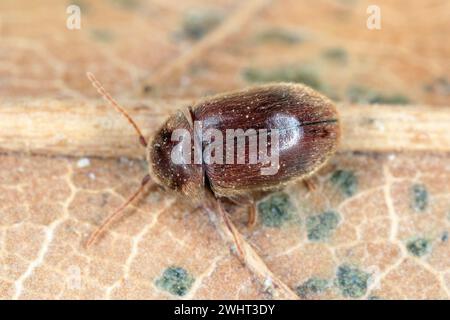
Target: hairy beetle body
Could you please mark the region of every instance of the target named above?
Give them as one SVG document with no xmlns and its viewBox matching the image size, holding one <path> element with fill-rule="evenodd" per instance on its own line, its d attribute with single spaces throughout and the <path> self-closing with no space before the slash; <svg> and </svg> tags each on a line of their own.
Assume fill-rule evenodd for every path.
<svg viewBox="0 0 450 320">
<path fill-rule="evenodd" d="M 228 218 L 218 198 L 225 198 L 235 202 L 249 202 L 249 226 L 254 225 L 256 218 L 255 197 L 282 186 L 293 180 L 307 177 L 323 166 L 336 149 L 340 135 L 340 130 L 337 112 L 331 101 L 304 85 L 283 83 L 259 86 L 206 98 L 192 106 L 179 111 L 170 117 L 154 135 L 152 141 L 148 143 L 138 126 L 128 114 L 110 95 L 92 73 L 87 73 L 88 78 L 105 100 L 127 119 L 134 128 L 142 146 L 146 147 L 149 172 L 142 180 L 140 188 L 121 206 L 106 219 L 87 241 L 87 246 L 91 245 L 107 227 L 144 189 L 147 183 L 151 180 L 162 187 L 182 193 L 198 204 L 210 211 L 217 207 L 241 257 L 244 257 L 237 231 Z"/>
<path fill-rule="evenodd" d="M 183 112 L 179 112 L 172 116 L 168 120 L 155 135 L 148 147 L 148 155 L 150 174 L 154 180 L 164 186 L 191 196 L 198 194 L 207 186 L 217 197 L 229 197 L 245 195 L 253 192 L 270 190 L 296 179 L 309 176 L 322 166 L 336 150 L 340 134 L 338 116 L 335 107 L 331 101 L 309 88 L 299 84 L 288 84 L 282 83 L 259 86 L 206 98 Z M 212 153 L 217 160 L 211 164 L 207 161 L 195 162 L 196 152 L 204 153 L 215 142 L 224 137 L 228 137 L 229 133 L 240 129 L 245 133 L 244 140 L 258 142 L 257 153 L 253 160 L 262 158 L 261 138 L 268 143 L 269 149 L 275 146 L 273 141 L 276 133 L 277 148 L 267 153 L 266 158 L 278 151 L 276 164 L 261 161 L 253 162 L 250 144 L 240 150 L 235 145 L 239 138 L 227 140 Z M 180 142 L 173 140 L 173 132 L 178 129 L 185 129 L 192 146 L 201 149 L 189 154 L 190 161 L 180 164 L 175 163 L 171 157 L 173 150 Z M 245 152 L 244 163 L 237 161 L 239 151 Z M 205 140 L 198 137 L 210 136 L 213 128 L 216 135 Z M 200 127 L 195 128 L 198 122 Z"/>
</svg>

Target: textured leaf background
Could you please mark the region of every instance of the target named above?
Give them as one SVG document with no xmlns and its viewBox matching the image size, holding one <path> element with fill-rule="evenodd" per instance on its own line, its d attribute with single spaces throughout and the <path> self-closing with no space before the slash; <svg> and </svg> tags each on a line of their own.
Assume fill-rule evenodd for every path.
<svg viewBox="0 0 450 320">
<path fill-rule="evenodd" d="M 2 99 L 43 97 L 83 99 L 98 98 L 85 77 L 85 70 L 94 72 L 117 99 L 171 97 L 195 99 L 208 94 L 241 87 L 253 82 L 285 80 L 306 82 L 341 103 L 374 103 L 397 104 L 399 114 L 409 104 L 450 105 L 450 47 L 448 43 L 450 4 L 446 1 L 376 1 L 382 11 L 382 30 L 372 32 L 366 28 L 368 2 L 360 0 L 280 1 L 261 2 L 261 7 L 239 31 L 195 60 L 181 75 L 158 80 L 157 72 L 197 46 L 211 32 L 230 21 L 243 1 L 143 1 L 137 0 L 73 1 L 82 8 L 82 30 L 67 30 L 66 23 L 68 1 L 6 1 L 0 2 L 0 94 Z M 118 220 L 97 244 L 87 251 L 83 245 L 90 232 L 135 189 L 146 172 L 146 162 L 136 159 L 79 158 L 64 156 L 1 154 L 0 159 L 0 298 L 85 298 L 176 299 L 180 298 L 267 299 L 275 297 L 269 278 L 262 282 L 243 266 L 222 239 L 208 215 L 178 196 L 164 193 L 155 185 Z M 399 298 L 449 299 L 450 293 L 450 168 L 448 155 L 435 153 L 383 153 L 375 154 L 339 152 L 315 178 L 316 190 L 308 191 L 300 181 L 260 202 L 257 226 L 250 230 L 246 227 L 245 208 L 231 208 L 231 218 L 271 271 L 301 298 L 313 299 L 342 298 L 384 299 Z"/>
</svg>

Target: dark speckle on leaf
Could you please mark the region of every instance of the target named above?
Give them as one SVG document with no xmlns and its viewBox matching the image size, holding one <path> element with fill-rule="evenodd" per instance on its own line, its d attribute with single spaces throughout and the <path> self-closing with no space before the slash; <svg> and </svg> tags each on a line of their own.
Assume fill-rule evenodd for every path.
<svg viewBox="0 0 450 320">
<path fill-rule="evenodd" d="M 194 282 L 194 278 L 183 268 L 179 267 L 173 267 L 173 266 L 166 269 L 163 274 L 160 278 L 155 281 L 156 285 L 162 289 L 167 291 L 174 295 L 183 296 L 188 292 Z"/>
<path fill-rule="evenodd" d="M 345 170 L 337 170 L 332 174 L 331 178 L 331 182 L 335 185 L 340 188 L 343 194 L 347 196 L 351 196 L 355 194 L 357 190 L 358 182 L 357 178 L 353 171 Z"/>
<path fill-rule="evenodd" d="M 340 265 L 337 271 L 337 285 L 344 296 L 353 298 L 357 298 L 361 297 L 366 293 L 367 289 L 368 281 L 370 277 L 370 274 L 357 268 L 346 265 Z"/>
<path fill-rule="evenodd" d="M 277 193 L 270 196 L 258 204 L 258 211 L 263 225 L 269 227 L 280 227 L 284 223 L 292 218 L 293 205 L 291 203 L 289 197 L 286 193 Z"/>
<path fill-rule="evenodd" d="M 323 240 L 329 237 L 331 233 L 337 226 L 339 222 L 340 218 L 337 212 L 331 211 L 326 211 L 321 214 L 313 216 L 308 217 L 306 222 L 307 234 L 309 240 L 314 241 L 318 241 Z"/>
<path fill-rule="evenodd" d="M 449 238 L 449 233 L 448 231 L 444 231 L 441 236 L 441 241 L 443 242 L 447 242 Z"/>
<path fill-rule="evenodd" d="M 412 208 L 417 212 L 421 212 L 425 210 L 427 208 L 428 204 L 428 192 L 425 186 L 421 184 L 416 184 L 411 187 L 412 198 Z"/>
<path fill-rule="evenodd" d="M 304 299 L 306 299 L 312 296 L 312 295 L 316 295 L 322 293 L 329 285 L 329 281 L 325 279 L 314 277 L 312 277 L 302 284 L 300 285 L 296 288 L 296 292 L 298 296 Z"/>
<path fill-rule="evenodd" d="M 108 203 L 108 200 L 110 196 L 110 193 L 106 192 L 102 192 L 104 193 L 101 193 L 101 201 L 100 206 L 103 207 Z"/>
<path fill-rule="evenodd" d="M 143 85 L 142 89 L 143 93 L 148 93 L 152 92 L 154 88 L 153 87 L 153 86 L 149 84 L 144 84 L 146 85 Z"/>
<path fill-rule="evenodd" d="M 408 241 L 406 246 L 409 252 L 413 255 L 419 257 L 423 256 L 428 253 L 429 253 L 431 249 L 431 245 L 429 240 L 422 238 L 418 238 L 413 240 Z"/>
</svg>

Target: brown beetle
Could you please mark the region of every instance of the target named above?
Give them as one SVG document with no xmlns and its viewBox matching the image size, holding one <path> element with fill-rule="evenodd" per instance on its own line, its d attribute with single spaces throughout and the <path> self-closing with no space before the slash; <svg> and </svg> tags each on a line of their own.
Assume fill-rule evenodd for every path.
<svg viewBox="0 0 450 320">
<path fill-rule="evenodd" d="M 147 182 L 152 180 L 163 187 L 183 194 L 200 203 L 212 195 L 216 199 L 229 199 L 239 203 L 247 200 L 251 203 L 256 194 L 277 189 L 293 180 L 305 179 L 321 168 L 335 151 L 340 137 L 340 129 L 337 111 L 332 102 L 312 89 L 299 84 L 280 83 L 257 86 L 244 90 L 219 95 L 207 98 L 172 115 L 156 133 L 149 144 L 131 118 L 110 96 L 92 74 L 88 73 L 88 77 L 101 95 L 129 120 L 136 130 L 141 144 L 147 148 L 147 158 L 149 165 L 149 173 L 143 180 L 140 189 L 100 226 L 88 241 L 88 245 L 92 243 L 118 213 L 140 193 Z M 234 144 L 239 142 L 239 138 L 245 139 L 240 141 L 257 141 L 258 148 L 251 148 L 250 144 L 240 149 Z M 183 161 L 174 161 L 174 150 L 181 147 L 184 156 Z M 253 204 L 249 213 L 249 223 L 255 222 L 255 210 Z M 264 140 L 271 149 L 270 155 L 261 147 Z M 202 158 L 207 149 L 213 149 L 206 160 Z M 226 144 L 219 144 L 221 136 L 227 136 Z M 274 165 L 267 160 L 277 158 Z M 211 162 L 211 157 L 215 158 L 216 162 Z M 205 134 L 209 139 L 202 139 Z M 214 137 L 210 134 L 214 130 Z"/>
</svg>

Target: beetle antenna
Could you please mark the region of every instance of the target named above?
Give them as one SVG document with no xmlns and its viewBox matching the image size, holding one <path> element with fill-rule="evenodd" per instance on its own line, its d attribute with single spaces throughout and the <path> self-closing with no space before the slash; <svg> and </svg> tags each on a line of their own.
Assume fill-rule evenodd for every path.
<svg viewBox="0 0 450 320">
<path fill-rule="evenodd" d="M 86 74 L 93 86 L 104 99 L 128 120 L 129 123 L 133 126 L 137 133 L 139 137 L 139 141 L 142 146 L 147 147 L 147 142 L 138 126 L 131 117 L 125 110 L 125 109 L 118 104 L 106 90 L 103 86 L 95 77 L 91 72 L 87 72 Z"/>
<path fill-rule="evenodd" d="M 92 233 L 87 242 L 86 243 L 86 247 L 89 248 L 98 238 L 120 213 L 143 191 L 145 186 L 150 180 L 150 176 L 146 175 L 143 179 L 141 183 L 141 185 L 137 191 L 131 196 L 117 209 L 104 221 L 100 227 L 98 227 L 96 231 Z"/>
</svg>

